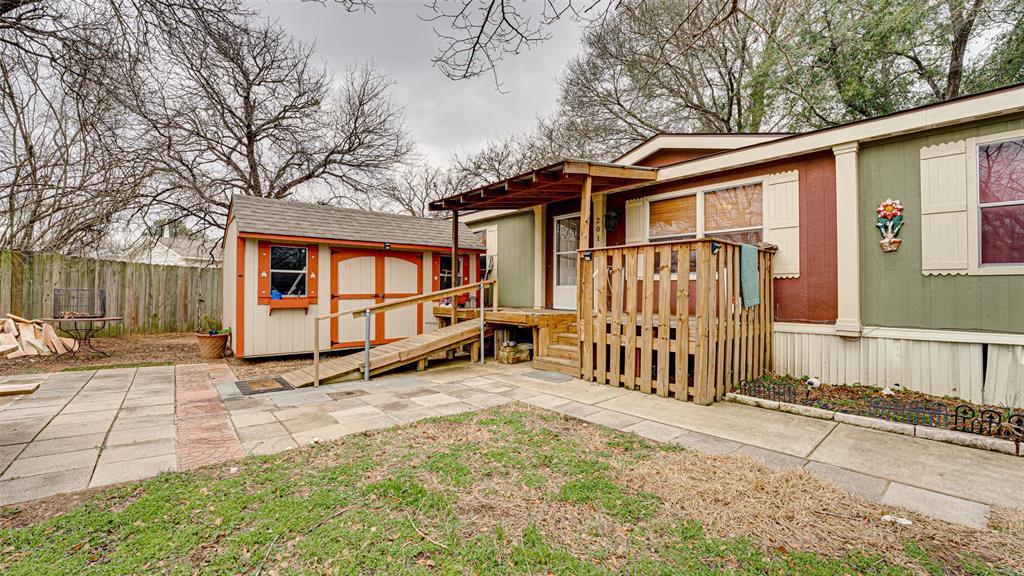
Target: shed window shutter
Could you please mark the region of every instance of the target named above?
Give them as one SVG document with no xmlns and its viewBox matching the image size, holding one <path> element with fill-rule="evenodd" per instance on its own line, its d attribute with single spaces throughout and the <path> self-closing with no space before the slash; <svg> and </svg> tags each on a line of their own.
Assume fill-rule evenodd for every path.
<svg viewBox="0 0 1024 576">
<path fill-rule="evenodd" d="M 921 231 L 922 273 L 927 275 L 942 274 L 966 274 L 968 269 L 968 228 L 966 151 L 965 140 L 920 148 L 921 199 Z"/>
<path fill-rule="evenodd" d="M 257 280 L 258 293 L 257 295 L 259 304 L 269 304 L 271 299 L 270 284 L 270 243 L 265 241 L 260 241 L 258 244 L 257 263 L 258 261 Z"/>
<path fill-rule="evenodd" d="M 779 247 L 773 262 L 774 276 L 782 278 L 795 278 L 799 276 L 800 268 L 800 212 L 799 171 L 792 171 L 770 175 L 766 178 L 764 193 L 764 240 Z"/>
<path fill-rule="evenodd" d="M 645 242 L 647 237 L 647 231 L 645 227 L 646 218 L 644 212 L 645 203 L 643 199 L 637 199 L 635 200 L 628 200 L 625 204 L 625 243 L 628 244 Z"/>
</svg>

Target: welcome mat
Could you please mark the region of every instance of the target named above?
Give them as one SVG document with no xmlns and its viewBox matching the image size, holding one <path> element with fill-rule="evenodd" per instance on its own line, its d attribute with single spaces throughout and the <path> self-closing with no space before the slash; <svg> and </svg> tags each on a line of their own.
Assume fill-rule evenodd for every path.
<svg viewBox="0 0 1024 576">
<path fill-rule="evenodd" d="M 570 376 L 556 372 L 550 371 L 537 370 L 533 371 L 525 372 L 521 375 L 554 383 L 563 383 L 572 380 Z"/>
<path fill-rule="evenodd" d="M 236 382 L 236 386 L 243 395 L 249 395 L 290 390 L 295 388 L 279 377 L 273 377 L 271 378 L 263 378 Z"/>
</svg>

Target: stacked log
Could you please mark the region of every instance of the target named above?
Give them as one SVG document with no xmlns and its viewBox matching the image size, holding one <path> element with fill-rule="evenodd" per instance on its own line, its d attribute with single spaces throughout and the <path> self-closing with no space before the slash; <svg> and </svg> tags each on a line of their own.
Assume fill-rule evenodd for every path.
<svg viewBox="0 0 1024 576">
<path fill-rule="evenodd" d="M 40 320 L 28 320 L 12 314 L 7 314 L 6 318 L 0 321 L 0 354 L 10 359 L 28 356 L 52 356 L 66 354 L 77 350 L 78 342 L 71 338 L 59 336 L 54 328 Z"/>
</svg>

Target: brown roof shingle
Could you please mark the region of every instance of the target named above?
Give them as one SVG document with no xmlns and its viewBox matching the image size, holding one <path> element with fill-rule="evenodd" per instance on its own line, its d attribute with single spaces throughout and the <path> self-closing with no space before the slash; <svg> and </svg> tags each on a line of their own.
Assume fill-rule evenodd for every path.
<svg viewBox="0 0 1024 576">
<path fill-rule="evenodd" d="M 451 248 L 451 221 L 388 213 L 372 212 L 333 206 L 237 195 L 232 199 L 232 212 L 240 233 L 253 233 L 368 242 L 383 242 L 443 248 Z M 467 249 L 484 250 L 483 244 L 463 222 L 459 224 L 459 247 Z"/>
</svg>

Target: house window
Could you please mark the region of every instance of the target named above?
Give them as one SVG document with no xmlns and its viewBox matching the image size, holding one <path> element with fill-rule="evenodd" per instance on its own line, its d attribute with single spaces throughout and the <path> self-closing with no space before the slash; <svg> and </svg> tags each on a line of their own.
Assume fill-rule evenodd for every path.
<svg viewBox="0 0 1024 576">
<path fill-rule="evenodd" d="M 282 298 L 293 297 L 305 297 L 307 293 L 307 247 L 271 245 L 270 250 L 270 287 L 273 295 L 280 294 Z"/>
<path fill-rule="evenodd" d="M 680 240 L 711 237 L 737 242 L 756 244 L 763 239 L 763 199 L 762 184 L 758 182 L 704 191 L 686 192 L 679 196 L 654 200 L 649 203 L 648 238 L 652 240 Z"/>
<path fill-rule="evenodd" d="M 979 264 L 983 266 L 1024 265 L 1024 137 L 981 144 L 977 148 Z"/>
</svg>

